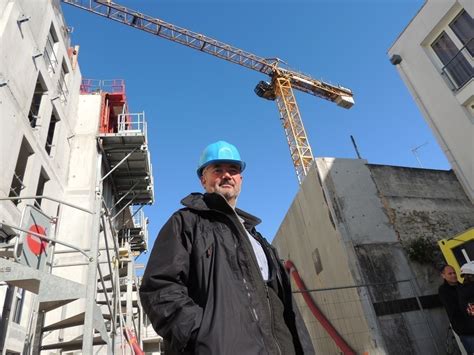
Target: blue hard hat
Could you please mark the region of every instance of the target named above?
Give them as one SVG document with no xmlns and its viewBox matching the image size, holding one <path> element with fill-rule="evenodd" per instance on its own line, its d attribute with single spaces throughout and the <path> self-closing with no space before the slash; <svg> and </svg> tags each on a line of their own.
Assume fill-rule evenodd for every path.
<svg viewBox="0 0 474 355">
<path fill-rule="evenodd" d="M 217 142 L 209 144 L 204 150 L 201 155 L 199 161 L 197 172 L 198 177 L 202 177 L 202 172 L 204 168 L 211 164 L 220 163 L 238 164 L 242 172 L 244 170 L 246 165 L 244 161 L 242 161 L 239 153 L 236 147 L 228 142 L 222 141 L 217 141 Z"/>
</svg>

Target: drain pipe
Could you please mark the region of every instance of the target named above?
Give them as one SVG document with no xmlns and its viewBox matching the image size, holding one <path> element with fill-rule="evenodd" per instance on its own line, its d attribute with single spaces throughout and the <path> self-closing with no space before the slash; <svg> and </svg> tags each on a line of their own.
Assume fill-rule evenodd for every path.
<svg viewBox="0 0 474 355">
<path fill-rule="evenodd" d="M 307 305 L 315 317 L 330 336 L 341 351 L 345 355 L 356 355 L 356 353 L 342 337 L 318 307 L 307 290 L 306 286 L 300 276 L 295 266 L 292 261 L 288 260 L 284 264 L 287 271 L 292 275 L 295 282 L 299 290 L 302 291 L 302 295 Z"/>
</svg>

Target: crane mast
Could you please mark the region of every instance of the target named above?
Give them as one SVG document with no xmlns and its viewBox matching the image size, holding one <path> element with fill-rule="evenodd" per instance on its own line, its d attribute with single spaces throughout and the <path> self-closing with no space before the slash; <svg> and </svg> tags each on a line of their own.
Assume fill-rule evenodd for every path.
<svg viewBox="0 0 474 355">
<path fill-rule="evenodd" d="M 354 103 L 352 91 L 346 88 L 321 81 L 294 70 L 281 67 L 278 58 L 270 59 L 261 57 L 206 36 L 168 23 L 160 19 L 151 17 L 108 0 L 61 0 L 62 2 L 158 36 L 181 44 L 228 61 L 265 74 L 270 77 L 270 82 L 261 81 L 254 90 L 258 96 L 271 100 L 276 100 L 280 115 L 299 183 L 301 184 L 309 169 L 314 159 L 303 124 L 294 93 L 294 89 L 331 101 L 344 108 L 350 108 Z"/>
</svg>

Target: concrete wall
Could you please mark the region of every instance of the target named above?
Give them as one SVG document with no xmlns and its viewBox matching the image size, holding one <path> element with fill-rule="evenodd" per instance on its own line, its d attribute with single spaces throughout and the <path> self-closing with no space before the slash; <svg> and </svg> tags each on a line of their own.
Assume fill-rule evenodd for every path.
<svg viewBox="0 0 474 355">
<path fill-rule="evenodd" d="M 0 80 L 7 84 L 0 88 L 0 102 L 2 126 L 0 145 L 0 160 L 2 164 L 0 175 L 0 196 L 8 196 L 15 167 L 23 136 L 26 138 L 34 153 L 27 166 L 24 182 L 26 186 L 21 195 L 35 195 L 41 167 L 50 178 L 45 187 L 45 193 L 57 198 L 61 198 L 67 179 L 67 169 L 69 161 L 70 139 L 76 119 L 76 112 L 81 76 L 79 69 L 73 71 L 64 42 L 59 41 L 56 54 L 59 64 L 64 63 L 70 73 L 66 77 L 66 83 L 69 89 L 68 101 L 53 100 L 57 95 L 57 86 L 59 79 L 59 69 L 50 75 L 43 56 L 33 59 L 32 55 L 43 53 L 46 39 L 51 25 L 60 33 L 60 29 L 64 26 L 55 15 L 48 1 L 28 2 L 27 11 L 21 6 L 23 2 L 6 2 L 0 21 L 0 41 L 2 48 L 0 55 Z M 38 75 L 43 78 L 47 92 L 42 98 L 37 126 L 31 129 L 28 119 L 28 115 Z M 4 208 L 4 216 L 12 221 L 19 222 L 19 212 L 27 201 L 23 201 L 17 208 L 10 202 L 0 202 L 0 206 Z M 46 153 L 45 146 L 50 121 L 53 110 L 60 121 L 56 126 L 51 154 Z M 31 19 L 19 25 L 17 20 L 24 15 Z M 46 201 L 44 208 L 47 212 L 55 212 L 48 208 Z"/>
<path fill-rule="evenodd" d="M 335 159 L 325 158 L 317 161 L 324 183 L 328 187 L 330 199 L 339 218 L 339 225 L 345 236 L 353 242 L 358 264 L 365 283 L 373 284 L 385 282 L 394 282 L 394 284 L 372 287 L 372 302 L 382 304 L 396 300 L 402 300 L 405 304 L 416 295 L 421 296 L 436 295 L 440 280 L 435 264 L 437 260 L 434 254 L 433 264 L 423 265 L 409 259 L 404 249 L 407 241 L 414 238 L 431 237 L 435 241 L 442 238 L 449 238 L 471 227 L 474 222 L 474 208 L 452 172 L 398 167 L 370 165 L 361 160 Z M 447 320 L 443 310 L 439 308 L 422 313 L 414 310 L 397 314 L 393 313 L 377 317 L 390 352 L 407 351 L 407 346 L 412 353 L 434 353 L 437 347 L 441 349 L 443 345 L 441 340 L 446 332 Z M 411 279 L 410 283 L 394 281 Z"/>
<path fill-rule="evenodd" d="M 70 203 L 95 212 L 95 188 L 100 166 L 99 156 L 97 148 L 96 135 L 99 122 L 101 102 L 101 95 L 80 95 L 76 124 L 74 128 L 74 134 L 70 139 L 70 152 L 67 183 L 64 193 L 64 200 Z M 62 241 L 72 244 L 87 251 L 91 246 L 91 239 L 94 231 L 93 224 L 94 220 L 92 214 L 66 206 L 61 207 L 58 238 Z M 67 247 L 58 245 L 56 249 L 54 274 L 86 285 L 88 275 L 87 260 L 85 256 Z M 78 300 L 59 309 L 49 312 L 46 317 L 45 324 L 50 324 L 84 311 L 85 300 Z M 66 339 L 82 335 L 82 328 L 74 328 L 66 329 L 62 336 Z M 44 340 L 44 344 L 57 342 L 58 338 L 54 334 Z M 76 266 L 59 267 L 63 264 L 80 264 Z"/>
<path fill-rule="evenodd" d="M 64 200 L 93 212 L 97 210 L 96 201 L 96 187 L 109 191 L 105 204 L 110 208 L 114 202 L 110 184 L 107 180 L 100 184 L 97 180 L 105 174 L 102 161 L 97 142 L 97 138 L 102 102 L 102 95 L 98 93 L 89 95 L 80 95 L 78 102 L 77 120 L 73 130 L 75 134 L 70 139 L 71 150 L 70 151 L 67 184 L 64 191 Z M 88 251 L 91 247 L 92 240 L 96 226 L 93 215 L 67 206 L 63 206 L 60 215 L 60 226 L 57 238 Z M 59 244 L 56 249 L 54 274 L 58 276 L 84 284 L 90 283 L 88 271 L 87 258 L 83 255 Z M 47 313 L 45 324 L 50 324 L 83 312 L 85 308 L 85 299 L 80 299 L 61 308 Z M 108 260 L 105 249 L 113 247 L 112 233 L 110 224 L 106 224 L 99 236 L 99 244 L 100 254 L 98 258 L 103 275 L 109 274 Z M 83 335 L 83 327 L 75 327 L 64 330 L 60 336 L 65 339 L 70 339 Z M 44 339 L 43 344 L 58 342 L 58 335 L 54 334 Z M 78 263 L 78 266 L 58 267 L 61 265 Z M 106 349 L 102 348 L 96 349 L 97 353 L 105 353 Z M 102 306 L 104 313 L 109 313 L 107 306 Z M 97 298 L 103 298 L 102 294 Z"/>
<path fill-rule="evenodd" d="M 354 268 L 353 253 L 347 253 L 352 249 L 349 241 L 344 239 L 339 231 L 335 227 L 333 214 L 328 207 L 316 170 L 311 169 L 304 181 L 273 241 L 273 245 L 277 248 L 281 257 L 293 261 L 308 289 L 322 289 L 340 286 L 351 286 L 357 284 L 360 278 Z M 328 290 L 312 293 L 313 297 L 322 311 L 348 343 L 358 353 L 368 352 L 372 354 L 383 353 L 382 341 L 376 332 L 370 330 L 378 326 L 373 322 L 374 318 L 366 315 L 371 312 L 364 289 L 349 288 L 344 290 Z M 338 354 L 339 351 L 334 342 L 312 314 L 299 293 L 295 298 L 318 354 Z"/>
<path fill-rule="evenodd" d="M 471 155 L 474 150 L 474 80 L 472 79 L 463 88 L 453 91 L 450 83 L 441 73 L 443 65 L 430 46 L 444 30 L 460 50 L 463 45 L 450 28 L 449 24 L 463 8 L 474 18 L 474 7 L 471 0 L 428 0 L 400 35 L 388 52 L 389 56 L 396 54 L 401 56 L 402 62 L 396 67 L 447 157 L 454 171 L 470 199 L 474 202 L 474 160 Z M 470 63 L 474 65 L 471 56 Z"/>
<path fill-rule="evenodd" d="M 444 171 L 373 165 L 368 165 L 371 176 L 376 186 L 383 208 L 400 243 L 398 245 L 405 245 L 416 238 L 428 238 L 433 241 L 450 238 L 474 226 L 474 206 L 470 201 L 456 177 L 452 171 Z M 441 256 L 434 255 L 434 264 L 421 264 L 405 257 L 414 279 L 413 283 L 420 295 L 432 295 L 436 294 L 441 281 L 435 263 L 441 260 Z M 443 338 L 443 334 L 446 334 L 448 322 L 444 309 L 440 308 L 434 308 L 425 313 L 431 324 L 430 334 L 426 334 L 427 327 L 416 327 L 415 331 L 425 334 L 426 339 L 432 336 Z M 412 327 L 411 324 L 422 324 L 422 322 L 410 319 L 406 319 L 408 326 Z M 410 316 L 414 318 L 414 314 L 404 313 L 403 317 Z M 439 342 L 438 347 L 444 349 L 442 342 Z M 392 261 L 390 264 L 397 265 Z"/>
<path fill-rule="evenodd" d="M 405 250 L 405 242 L 413 238 L 430 237 L 435 241 L 442 238 L 449 238 L 473 226 L 474 220 L 474 208 L 452 172 L 387 166 L 371 165 L 363 160 L 321 158 L 316 161 L 322 184 L 320 185 L 315 167 L 307 176 L 280 227 L 274 242 L 282 257 L 293 260 L 309 289 L 319 288 L 312 296 L 351 345 L 359 352 L 371 350 L 389 353 L 431 354 L 443 348 L 448 321 L 443 308 L 433 308 L 422 312 L 416 302 L 416 297 L 436 297 L 438 287 L 441 281 L 434 265 L 420 264 L 409 259 Z M 316 347 L 323 353 L 337 353 L 335 349 L 325 345 L 331 342 L 315 324 L 314 318 L 297 296 Z M 357 326 L 351 322 L 354 313 L 344 308 L 343 304 L 350 304 L 361 309 Z M 327 298 L 336 299 L 337 309 L 342 310 L 336 317 L 332 314 Z M 369 285 L 350 289 L 326 290 L 330 288 L 355 285 Z M 350 333 L 365 334 L 353 341 Z M 356 290 L 358 297 L 351 295 L 349 290 Z"/>
<path fill-rule="evenodd" d="M 390 308 L 389 302 L 399 299 L 408 299 L 414 297 L 413 285 L 409 282 L 398 282 L 402 280 L 412 279 L 412 273 L 407 259 L 400 245 L 396 234 L 385 211 L 376 186 L 373 181 L 365 160 L 323 158 L 317 160 L 317 165 L 320 172 L 327 195 L 337 220 L 337 226 L 347 243 L 348 248 L 347 252 L 355 255 L 350 269 L 357 275 L 359 284 L 366 284 L 373 285 L 366 289 L 369 294 L 371 304 L 377 303 Z M 388 313 L 377 317 L 378 330 L 383 337 L 387 353 L 392 354 L 402 353 L 427 354 L 435 350 L 435 345 L 425 339 L 430 338 L 428 320 L 421 318 L 420 312 L 415 312 L 416 322 L 409 322 L 409 314 Z M 424 326 L 424 332 L 413 332 L 413 324 Z"/>
<path fill-rule="evenodd" d="M 420 237 L 429 238 L 434 241 L 450 238 L 474 226 L 474 207 L 466 195 L 455 175 L 452 171 L 444 171 L 373 165 L 367 165 L 378 192 L 380 198 L 384 206 L 384 210 L 398 239 L 402 244 L 406 244 L 412 240 Z M 421 291 L 425 294 L 437 293 L 439 277 L 433 267 L 428 267 L 415 262 L 409 261 L 411 268 L 414 272 Z"/>
</svg>

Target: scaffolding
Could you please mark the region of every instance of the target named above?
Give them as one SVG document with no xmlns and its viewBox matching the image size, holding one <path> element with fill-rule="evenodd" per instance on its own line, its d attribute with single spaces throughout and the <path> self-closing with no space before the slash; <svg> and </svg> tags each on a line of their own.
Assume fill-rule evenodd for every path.
<svg viewBox="0 0 474 355">
<path fill-rule="evenodd" d="M 153 178 L 147 142 L 146 122 L 144 113 L 129 113 L 125 93 L 125 86 L 122 80 L 106 81 L 84 80 L 81 86 L 82 95 L 101 95 L 100 125 L 96 140 L 97 161 L 90 164 L 97 164 L 95 185 L 89 193 L 92 197 L 88 208 L 48 196 L 13 196 L 0 198 L 0 201 L 24 201 L 23 215 L 19 226 L 1 219 L 0 229 L 6 234 L 0 241 L 0 283 L 6 284 L 11 293 L 20 290 L 34 294 L 33 301 L 26 330 L 17 329 L 11 314 L 3 314 L 0 339 L 3 349 L 9 333 L 23 330 L 25 339 L 21 354 L 39 354 L 43 351 L 80 351 L 84 354 L 101 353 L 139 354 L 143 345 L 142 338 L 146 335 L 148 346 L 160 353 L 161 337 L 144 334 L 145 321 L 138 294 L 140 280 L 137 276 L 135 259 L 148 248 L 148 221 L 143 212 L 143 206 L 153 203 Z M 60 227 L 74 221 L 84 221 L 86 236 L 86 248 L 83 243 L 75 244 L 61 238 Z M 40 199 L 56 205 L 55 215 L 48 215 L 34 202 Z M 81 269 L 82 281 L 73 281 L 76 271 Z"/>
</svg>

